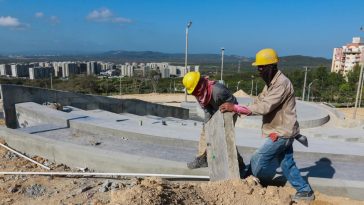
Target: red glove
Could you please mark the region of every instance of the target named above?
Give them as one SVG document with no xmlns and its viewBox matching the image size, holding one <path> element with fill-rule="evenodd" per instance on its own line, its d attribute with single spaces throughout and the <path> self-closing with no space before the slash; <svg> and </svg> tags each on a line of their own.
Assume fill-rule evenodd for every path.
<svg viewBox="0 0 364 205">
<path fill-rule="evenodd" d="M 279 137 L 277 133 L 271 133 L 270 132 L 269 137 L 273 142 L 277 141 Z"/>
</svg>

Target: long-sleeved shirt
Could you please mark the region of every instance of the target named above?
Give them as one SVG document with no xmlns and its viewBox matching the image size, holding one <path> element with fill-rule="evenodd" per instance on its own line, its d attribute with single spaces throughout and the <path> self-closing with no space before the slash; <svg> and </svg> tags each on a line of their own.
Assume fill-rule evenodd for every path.
<svg viewBox="0 0 364 205">
<path fill-rule="evenodd" d="M 262 132 L 266 136 L 272 133 L 276 133 L 280 136 L 287 138 L 291 138 L 298 134 L 299 134 L 299 125 L 297 121 L 296 108 L 296 103 L 294 94 L 294 90 L 292 84 L 288 78 L 280 71 L 278 71 L 272 80 L 269 86 L 266 85 L 263 90 L 258 96 L 254 103 L 248 107 L 250 111 L 254 114 L 263 115 Z"/>
<path fill-rule="evenodd" d="M 205 107 L 203 109 L 205 113 L 205 117 L 204 122 L 206 123 L 215 113 L 215 112 L 219 110 L 219 106 L 224 103 L 227 102 L 234 103 L 232 104 L 236 104 L 238 103 L 237 100 L 225 86 L 219 83 L 216 83 L 213 85 L 211 99 L 208 105 Z"/>
</svg>

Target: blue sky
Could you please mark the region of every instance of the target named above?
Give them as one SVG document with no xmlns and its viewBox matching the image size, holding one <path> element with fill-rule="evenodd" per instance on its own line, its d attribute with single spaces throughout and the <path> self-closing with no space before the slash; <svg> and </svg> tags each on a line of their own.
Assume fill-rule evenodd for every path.
<svg viewBox="0 0 364 205">
<path fill-rule="evenodd" d="M 280 0 L 271 1 L 265 0 L 256 1 L 220 0 L 81 0 L 0 0 L 0 53 L 57 51 L 68 52 L 94 52 L 116 50 L 142 51 L 147 50 L 174 53 L 183 53 L 185 48 L 185 28 L 188 21 L 192 20 L 193 24 L 190 30 L 189 40 L 191 53 L 219 53 L 221 47 L 225 47 L 225 53 L 251 57 L 261 48 L 270 47 L 275 48 L 280 55 L 292 55 L 296 54 L 331 58 L 333 48 L 351 42 L 353 36 L 364 36 L 359 28 L 364 25 L 364 0 L 302 0 L 298 1 Z"/>
</svg>

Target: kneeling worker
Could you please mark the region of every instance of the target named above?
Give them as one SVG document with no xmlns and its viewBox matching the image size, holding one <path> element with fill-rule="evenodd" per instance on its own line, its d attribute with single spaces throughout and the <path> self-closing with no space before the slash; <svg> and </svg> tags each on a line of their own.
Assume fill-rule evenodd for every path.
<svg viewBox="0 0 364 205">
<path fill-rule="evenodd" d="M 262 92 L 257 97 L 254 103 L 248 107 L 244 106 L 236 105 L 232 103 L 225 103 L 219 107 L 222 112 L 228 111 L 248 115 L 252 114 L 263 115 L 262 133 L 265 138 L 265 142 L 254 154 L 251 159 L 250 166 L 252 174 L 260 179 L 265 179 L 264 172 L 269 169 L 274 160 L 278 159 L 284 175 L 290 183 L 297 191 L 292 200 L 314 200 L 314 194 L 309 184 L 304 180 L 299 171 L 293 158 L 293 148 L 292 144 L 295 138 L 299 133 L 299 125 L 297 121 L 295 96 L 293 87 L 291 81 L 277 68 L 278 57 L 274 49 L 261 49 L 256 55 L 256 60 L 253 64 L 257 69 L 260 75 L 266 84 Z"/>
</svg>

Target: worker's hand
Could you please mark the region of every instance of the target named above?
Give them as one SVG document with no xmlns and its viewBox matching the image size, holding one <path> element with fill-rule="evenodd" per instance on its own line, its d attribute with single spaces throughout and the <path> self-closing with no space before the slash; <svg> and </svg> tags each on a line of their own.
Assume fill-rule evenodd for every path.
<svg viewBox="0 0 364 205">
<path fill-rule="evenodd" d="M 222 106 L 221 104 L 219 108 L 222 113 L 227 112 L 234 112 L 234 104 L 232 103 L 225 102 L 227 103 L 223 103 Z"/>
</svg>

